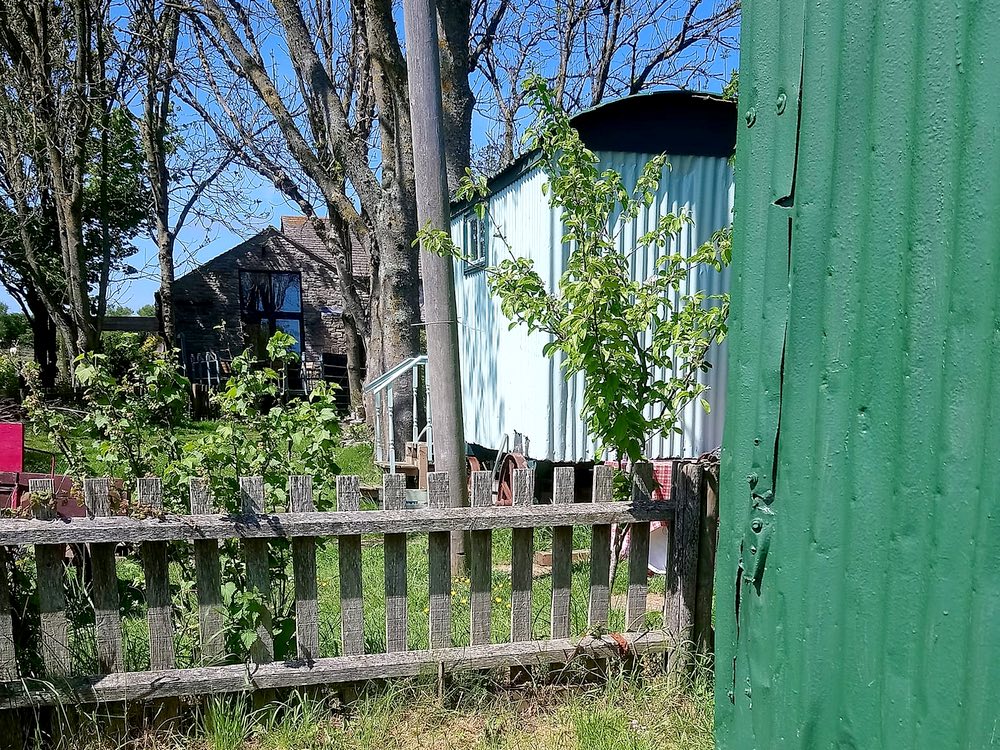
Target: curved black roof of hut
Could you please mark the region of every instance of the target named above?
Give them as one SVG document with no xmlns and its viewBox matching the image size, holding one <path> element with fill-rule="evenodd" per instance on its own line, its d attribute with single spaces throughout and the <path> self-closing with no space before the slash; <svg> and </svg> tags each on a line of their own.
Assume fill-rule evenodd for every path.
<svg viewBox="0 0 1000 750">
<path fill-rule="evenodd" d="M 571 120 L 586 146 L 592 150 L 639 153 L 702 156 L 729 158 L 735 150 L 737 126 L 737 104 L 717 95 L 679 90 L 667 90 L 634 95 L 599 105 L 576 114 Z M 491 194 L 499 191 L 536 166 L 540 152 L 533 150 L 522 155 L 487 181 Z M 460 212 L 470 204 L 466 200 L 452 204 L 453 213 Z"/>
<path fill-rule="evenodd" d="M 591 150 L 680 155 L 728 157 L 734 152 L 736 137 L 736 106 L 733 102 L 714 95 L 678 90 L 670 90 L 635 95 L 604 104 L 575 115 L 571 121 L 580 134 L 583 141 Z"/>
</svg>

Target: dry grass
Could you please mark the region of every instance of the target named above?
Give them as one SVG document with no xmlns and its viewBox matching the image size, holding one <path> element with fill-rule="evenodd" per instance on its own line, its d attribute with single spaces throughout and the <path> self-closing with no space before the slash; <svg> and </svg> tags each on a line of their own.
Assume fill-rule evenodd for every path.
<svg viewBox="0 0 1000 750">
<path fill-rule="evenodd" d="M 472 674 L 457 676 L 443 699 L 438 698 L 433 684 L 423 681 L 402 681 L 370 686 L 349 705 L 341 705 L 335 698 L 296 693 L 277 703 L 254 710 L 244 696 L 213 698 L 179 723 L 182 728 L 115 738 L 114 722 L 79 715 L 73 728 L 56 747 L 61 750 L 376 750 L 390 746 L 434 750 L 705 750 L 713 747 L 711 683 L 705 677 L 680 688 L 656 671 L 642 675 L 619 672 L 600 684 L 546 685 L 514 690 L 486 676 Z"/>
</svg>

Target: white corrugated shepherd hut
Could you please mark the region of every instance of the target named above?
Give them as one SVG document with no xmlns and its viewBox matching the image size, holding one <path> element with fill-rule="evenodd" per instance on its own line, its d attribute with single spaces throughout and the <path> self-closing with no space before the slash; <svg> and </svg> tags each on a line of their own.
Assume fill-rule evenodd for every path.
<svg viewBox="0 0 1000 750">
<path fill-rule="evenodd" d="M 489 291 L 485 268 L 506 256 L 506 246 L 478 220 L 469 203 L 452 205 L 452 237 L 472 261 L 458 261 L 455 267 L 466 441 L 487 449 L 499 450 L 506 438 L 530 458 L 558 462 L 580 462 L 598 459 L 595 443 L 579 414 L 583 391 L 581 378 L 564 379 L 558 359 L 542 356 L 547 334 L 530 334 L 523 325 L 511 329 L 498 300 Z M 655 202 L 635 221 L 630 234 L 633 239 L 650 230 L 664 212 L 684 212 L 693 219 L 675 241 L 675 250 L 691 252 L 732 220 L 733 171 L 729 163 L 735 145 L 736 104 L 717 97 L 678 91 L 632 96 L 582 113 L 572 120 L 586 145 L 599 155 L 602 168 L 613 168 L 634 184 L 648 158 L 666 152 L 671 169 L 664 174 Z M 532 257 L 539 275 L 554 289 L 563 270 L 569 249 L 562 244 L 559 211 L 550 208 L 542 189 L 546 179 L 536 151 L 523 156 L 489 181 L 489 211 L 517 255 Z M 721 445 L 726 375 L 725 351 L 717 349 L 710 355 L 714 366 L 704 377 L 712 410 L 708 415 L 697 402 L 683 412 L 682 435 L 651 435 L 647 449 L 648 458 L 695 456 Z M 728 275 L 707 269 L 690 277 L 691 292 L 699 288 L 710 294 L 728 290 Z M 642 251 L 633 259 L 636 279 L 651 275 L 657 257 L 652 251 Z"/>
</svg>

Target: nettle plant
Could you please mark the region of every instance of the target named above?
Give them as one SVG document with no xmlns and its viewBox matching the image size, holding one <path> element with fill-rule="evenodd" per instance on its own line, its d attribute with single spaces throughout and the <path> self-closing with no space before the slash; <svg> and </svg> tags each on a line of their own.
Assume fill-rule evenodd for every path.
<svg viewBox="0 0 1000 750">
<path fill-rule="evenodd" d="M 163 478 L 163 497 L 167 511 L 188 513 L 188 488 L 191 477 L 206 477 L 220 512 L 240 513 L 239 476 L 263 476 L 266 511 L 287 510 L 287 477 L 293 474 L 313 475 L 316 507 L 331 508 L 338 466 L 334 454 L 340 443 L 340 423 L 332 386 L 317 384 L 305 398 L 282 399 L 283 370 L 297 361 L 291 336 L 278 331 L 267 344 L 266 361 L 261 362 L 248 350 L 233 360 L 231 378 L 213 397 L 220 419 L 209 429 L 188 421 L 190 382 L 179 373 L 175 355 L 156 352 L 154 343 L 118 379 L 112 374 L 106 355 L 89 353 L 76 359 L 75 377 L 83 391 L 84 409 L 62 409 L 41 397 L 36 376 L 29 372 L 27 378 L 31 394 L 25 403 L 34 428 L 47 434 L 63 455 L 72 477 L 106 476 L 121 480 L 121 486 L 129 491 L 140 477 L 157 476 Z M 227 644 L 232 654 L 246 656 L 256 639 L 256 628 L 265 606 L 272 612 L 277 658 L 295 653 L 292 585 L 290 579 L 290 547 L 285 539 L 269 544 L 272 590 L 271 602 L 263 602 L 248 591 L 245 568 L 236 542 L 227 542 L 223 562 L 223 584 L 228 613 Z M 184 607 L 194 607 L 193 565 L 181 564 L 182 578 L 175 593 Z M 126 490 L 112 497 L 114 512 L 133 515 L 147 515 Z M 189 554 L 184 545 L 172 545 L 175 554 Z"/>
<path fill-rule="evenodd" d="M 708 357 L 711 344 L 723 341 L 727 333 L 728 295 L 682 292 L 690 275 L 703 266 L 721 272 L 731 258 L 728 230 L 719 230 L 710 241 L 688 254 L 672 250 L 672 244 L 691 217 L 672 213 L 661 215 L 647 232 L 631 242 L 636 220 L 653 205 L 666 164 L 666 156 L 653 157 L 645 166 L 634 186 L 626 185 L 622 175 L 611 169 L 600 170 L 599 157 L 585 146 L 543 78 L 534 75 L 525 86 L 537 119 L 526 135 L 527 146 L 539 149 L 548 180 L 545 189 L 551 206 L 560 210 L 564 245 L 569 248 L 568 262 L 555 290 L 550 291 L 528 257 L 518 257 L 488 209 L 486 179 L 468 172 L 456 197 L 474 202 L 480 218 L 489 221 L 495 235 L 505 246 L 509 255 L 487 271 L 488 281 L 512 327 L 522 325 L 550 336 L 543 353 L 560 357 L 564 377 L 584 376 L 582 415 L 601 448 L 619 460 L 640 461 L 649 435 L 681 431 L 679 420 L 683 409 L 698 398 L 706 412 L 711 408 L 699 375 L 711 367 Z M 418 238 L 430 251 L 463 257 L 447 232 L 425 227 Z M 633 259 L 639 250 L 655 250 L 658 259 L 650 276 L 635 279 Z"/>
</svg>

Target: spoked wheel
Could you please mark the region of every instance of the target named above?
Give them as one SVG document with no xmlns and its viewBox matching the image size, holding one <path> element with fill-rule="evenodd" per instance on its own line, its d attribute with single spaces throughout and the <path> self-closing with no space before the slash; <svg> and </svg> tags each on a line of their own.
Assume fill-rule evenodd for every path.
<svg viewBox="0 0 1000 750">
<path fill-rule="evenodd" d="M 514 473 L 516 469 L 527 469 L 527 459 L 520 453 L 506 453 L 502 459 L 498 475 L 498 487 L 496 504 L 502 506 L 511 506 L 513 502 L 514 486 Z"/>
</svg>

